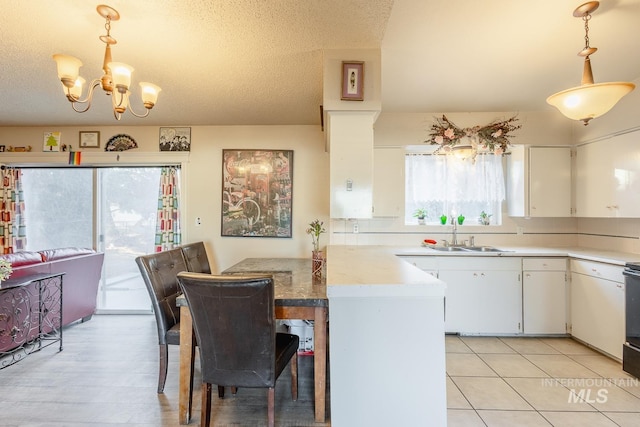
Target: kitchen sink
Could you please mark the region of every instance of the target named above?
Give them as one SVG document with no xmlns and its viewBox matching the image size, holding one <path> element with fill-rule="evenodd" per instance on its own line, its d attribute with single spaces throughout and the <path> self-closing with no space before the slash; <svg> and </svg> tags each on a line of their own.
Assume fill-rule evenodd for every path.
<svg viewBox="0 0 640 427">
<path fill-rule="evenodd" d="M 505 251 L 494 247 L 488 246 L 477 246 L 472 247 L 466 247 L 462 249 L 469 251 L 482 252 L 505 252 Z"/>
<path fill-rule="evenodd" d="M 436 246 L 430 248 L 437 251 L 446 252 L 464 252 L 466 248 L 454 246 Z"/>
</svg>

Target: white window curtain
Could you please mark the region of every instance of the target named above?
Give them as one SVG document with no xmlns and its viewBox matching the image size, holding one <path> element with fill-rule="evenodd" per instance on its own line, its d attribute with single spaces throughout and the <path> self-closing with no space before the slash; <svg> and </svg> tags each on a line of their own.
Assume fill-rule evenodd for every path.
<svg viewBox="0 0 640 427">
<path fill-rule="evenodd" d="M 491 154 L 478 155 L 475 162 L 460 159 L 451 155 L 408 154 L 406 158 L 405 165 L 406 187 L 405 218 L 407 223 L 416 222 L 413 214 L 417 208 L 427 208 L 429 222 L 439 222 L 441 215 L 465 215 L 465 224 L 475 223 L 482 212 L 492 215 L 493 223 L 500 219 L 501 204 L 505 199 L 505 184 L 502 157 Z"/>
</svg>

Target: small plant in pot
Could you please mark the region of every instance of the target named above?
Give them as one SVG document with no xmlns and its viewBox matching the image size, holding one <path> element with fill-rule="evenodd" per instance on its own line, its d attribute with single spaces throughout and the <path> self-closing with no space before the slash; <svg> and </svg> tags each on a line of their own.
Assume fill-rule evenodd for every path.
<svg viewBox="0 0 640 427">
<path fill-rule="evenodd" d="M 319 241 L 320 235 L 326 231 L 323 226 L 323 222 L 316 219 L 309 224 L 309 228 L 307 228 L 306 233 L 312 236 L 312 241 L 313 246 L 312 257 L 312 270 L 314 276 L 322 276 L 322 269 L 324 262 L 324 258 L 323 254 L 320 250 Z"/>
<path fill-rule="evenodd" d="M 425 223 L 425 218 L 427 214 L 427 212 L 425 208 L 419 208 L 417 209 L 416 209 L 413 215 L 413 217 L 417 218 L 420 225 Z"/>
</svg>

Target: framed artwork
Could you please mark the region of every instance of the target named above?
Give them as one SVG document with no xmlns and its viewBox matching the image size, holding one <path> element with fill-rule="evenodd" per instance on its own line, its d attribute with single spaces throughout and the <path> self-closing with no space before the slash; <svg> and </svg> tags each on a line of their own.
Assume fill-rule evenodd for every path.
<svg viewBox="0 0 640 427">
<path fill-rule="evenodd" d="M 223 149 L 222 158 L 223 187 L 221 204 L 222 214 L 221 235 L 239 237 L 265 237 L 288 238 L 292 237 L 293 154 L 293 150 L 269 150 Z"/>
<path fill-rule="evenodd" d="M 100 144 L 100 131 L 79 131 L 79 146 L 82 148 L 99 148 Z"/>
<path fill-rule="evenodd" d="M 48 152 L 59 152 L 61 148 L 61 132 L 45 132 L 43 140 L 43 151 Z"/>
<path fill-rule="evenodd" d="M 364 65 L 364 61 L 342 61 L 342 89 L 341 100 L 363 101 Z"/>
<path fill-rule="evenodd" d="M 191 129 L 190 127 L 160 127 L 159 146 L 160 151 L 190 151 L 191 139 L 190 133 Z"/>
</svg>

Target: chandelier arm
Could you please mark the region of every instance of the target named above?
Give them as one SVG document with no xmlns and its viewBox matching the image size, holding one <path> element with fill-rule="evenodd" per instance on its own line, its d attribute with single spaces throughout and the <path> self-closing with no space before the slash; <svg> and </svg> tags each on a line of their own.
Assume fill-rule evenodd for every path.
<svg viewBox="0 0 640 427">
<path fill-rule="evenodd" d="M 145 113 L 143 114 L 138 114 L 134 111 L 132 106 L 130 102 L 129 104 L 129 108 L 128 111 L 129 111 L 135 116 L 139 118 L 144 118 L 148 116 L 150 111 L 150 109 L 146 109 Z"/>
<path fill-rule="evenodd" d="M 69 89 L 67 89 L 67 98 L 71 103 L 73 110 L 79 113 L 83 113 L 89 110 L 91 106 L 92 99 L 95 88 L 100 85 L 100 79 L 94 79 L 91 83 L 86 98 L 81 100 L 76 98 L 71 94 Z M 76 106 L 81 104 L 87 104 L 85 109 L 80 109 Z"/>
</svg>

